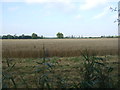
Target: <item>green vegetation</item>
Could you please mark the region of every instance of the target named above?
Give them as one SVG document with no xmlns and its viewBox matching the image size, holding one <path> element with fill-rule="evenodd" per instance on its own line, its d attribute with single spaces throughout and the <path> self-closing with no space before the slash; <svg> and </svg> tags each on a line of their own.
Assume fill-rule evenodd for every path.
<svg viewBox="0 0 120 90">
<path fill-rule="evenodd" d="M 83 51 L 84 54 L 80 57 L 68 57 L 70 58 L 66 57 L 60 58 L 59 57 L 47 58 L 48 57 L 33 59 L 15 59 L 11 58 L 7 59 L 7 63 L 5 58 L 3 61 L 3 88 L 49 88 L 47 89 L 52 88 L 117 88 L 119 84 L 118 83 L 118 71 L 117 73 L 118 67 L 118 62 L 113 59 L 117 59 L 117 56 L 100 56 L 90 55 L 89 57 L 89 54 L 84 55 L 85 53 L 84 52 L 86 51 Z"/>
<path fill-rule="evenodd" d="M 55 35 L 57 35 L 57 38 L 64 38 L 63 34 L 59 32 Z"/>
<path fill-rule="evenodd" d="M 32 39 L 37 39 L 38 38 L 37 34 L 33 33 L 32 35 Z"/>
<path fill-rule="evenodd" d="M 4 35 L 0 38 L 5 39 L 43 39 L 44 38 L 41 34 L 41 36 L 36 35 L 38 34 L 32 33 L 31 37 L 30 35 L 25 35 L 23 34 L 19 36 L 15 35 L 9 35 L 11 34 L 5 35 Z"/>
</svg>

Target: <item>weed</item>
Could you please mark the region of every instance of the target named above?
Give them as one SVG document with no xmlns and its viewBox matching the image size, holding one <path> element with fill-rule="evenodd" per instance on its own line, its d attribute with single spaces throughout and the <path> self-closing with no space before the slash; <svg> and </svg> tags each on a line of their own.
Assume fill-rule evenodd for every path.
<svg viewBox="0 0 120 90">
<path fill-rule="evenodd" d="M 84 58 L 84 63 L 83 67 L 84 67 L 83 71 L 82 75 L 83 73 L 83 81 L 81 83 L 81 87 L 84 88 L 113 88 L 114 82 L 112 79 L 112 72 L 114 68 L 113 68 L 110 66 L 109 65 L 106 60 L 106 58 L 101 58 L 96 56 L 96 53 L 93 53 L 91 56 L 88 50 L 86 50 L 82 52 L 82 54 Z"/>
</svg>

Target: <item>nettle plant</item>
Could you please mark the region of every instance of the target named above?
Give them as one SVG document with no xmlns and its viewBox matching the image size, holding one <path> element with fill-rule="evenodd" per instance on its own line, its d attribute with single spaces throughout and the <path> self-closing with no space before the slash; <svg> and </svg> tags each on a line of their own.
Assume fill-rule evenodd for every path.
<svg viewBox="0 0 120 90">
<path fill-rule="evenodd" d="M 36 77 L 35 75 L 36 79 L 37 84 L 36 82 L 37 88 L 66 88 L 67 86 L 67 84 L 65 78 L 61 77 L 62 76 L 58 74 L 56 70 L 56 67 L 60 67 L 60 66 L 57 60 L 56 61 L 49 59 L 48 54 L 49 56 L 49 54 L 44 45 L 43 43 L 43 60 L 39 62 L 38 60 L 37 64 L 38 64 L 36 67 L 35 73 Z"/>
<path fill-rule="evenodd" d="M 84 62 L 83 63 L 83 68 L 82 72 L 83 70 L 82 75 L 83 79 L 80 84 L 80 87 L 83 88 L 110 88 L 114 87 L 114 85 L 113 87 L 114 83 L 112 79 L 112 73 L 113 69 L 109 64 L 107 61 L 108 61 L 107 57 L 101 58 L 102 57 L 98 57 L 97 58 L 96 53 L 92 53 L 92 55 L 87 49 L 81 52 L 81 53 L 83 57 Z"/>
<path fill-rule="evenodd" d="M 16 68 L 15 65 L 16 65 L 16 63 L 11 62 L 15 60 L 11 58 L 6 58 L 6 67 L 4 68 L 4 70 L 2 70 L 2 88 L 15 88 L 15 89 L 18 88 L 18 87 L 20 83 L 23 83 L 26 88 L 29 88 L 28 84 L 22 75 L 17 75 L 15 72 L 13 72 L 14 70 Z M 20 81 L 19 82 L 17 80 L 18 77 Z M 19 83 L 19 82 L 21 82 Z M 16 75 L 17 75 L 17 76 Z"/>
</svg>

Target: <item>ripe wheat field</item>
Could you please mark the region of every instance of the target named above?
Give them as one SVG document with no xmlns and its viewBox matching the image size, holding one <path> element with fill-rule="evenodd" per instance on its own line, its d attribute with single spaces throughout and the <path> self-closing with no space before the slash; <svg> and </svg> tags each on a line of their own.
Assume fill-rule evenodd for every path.
<svg viewBox="0 0 120 90">
<path fill-rule="evenodd" d="M 62 57 L 69 57 L 80 56 L 82 50 L 87 49 L 91 51 L 92 53 L 93 51 L 98 55 L 116 55 L 118 52 L 118 39 L 116 38 L 106 38 L 102 39 L 102 38 L 100 39 L 40 39 L 18 40 L 9 40 L 11 39 L 5 40 L 3 38 L 2 43 L 2 57 L 5 58 L 36 58 L 43 57 L 43 46 L 44 46 L 46 53 L 46 57 L 55 57 L 53 56 Z"/>
</svg>

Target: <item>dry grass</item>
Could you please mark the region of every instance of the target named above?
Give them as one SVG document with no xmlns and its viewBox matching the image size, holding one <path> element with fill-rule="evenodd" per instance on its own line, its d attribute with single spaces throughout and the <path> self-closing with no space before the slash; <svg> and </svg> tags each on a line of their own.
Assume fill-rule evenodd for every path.
<svg viewBox="0 0 120 90">
<path fill-rule="evenodd" d="M 94 51 L 99 55 L 116 55 L 118 51 L 118 39 L 116 38 L 108 38 L 104 39 L 44 39 L 28 40 L 2 40 L 2 53 L 3 58 L 32 58 L 43 57 L 43 45 L 44 43 L 46 50 L 48 58 L 49 57 L 57 56 L 62 57 L 80 56 L 80 51 L 84 49 L 88 49 L 92 51 Z"/>
</svg>

